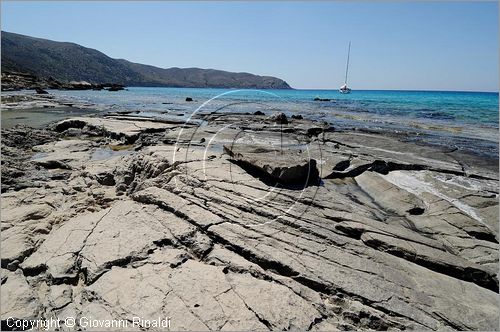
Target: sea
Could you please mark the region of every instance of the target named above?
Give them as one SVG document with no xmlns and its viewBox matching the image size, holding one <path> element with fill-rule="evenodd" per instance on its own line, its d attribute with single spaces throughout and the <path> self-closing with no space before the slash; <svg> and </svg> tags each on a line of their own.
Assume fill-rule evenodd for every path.
<svg viewBox="0 0 500 332">
<path fill-rule="evenodd" d="M 269 114 L 276 112 L 283 112 L 289 116 L 299 114 L 306 118 L 327 122 L 337 130 L 352 129 L 371 131 L 377 131 L 404 135 L 405 139 L 442 146 L 446 148 L 464 150 L 489 157 L 498 158 L 499 126 L 499 93 L 485 92 L 413 91 L 354 90 L 349 94 L 341 94 L 336 90 L 273 90 L 186 88 L 129 87 L 122 91 L 112 92 L 104 90 L 69 91 L 49 90 L 56 97 L 78 103 L 90 105 L 100 112 L 131 112 L 136 115 L 165 119 L 172 118 L 189 120 L 193 114 L 224 113 L 232 112 L 249 113 L 259 111 Z M 185 101 L 188 97 L 194 100 L 191 102 Z M 319 98 L 323 101 L 314 100 Z"/>
</svg>

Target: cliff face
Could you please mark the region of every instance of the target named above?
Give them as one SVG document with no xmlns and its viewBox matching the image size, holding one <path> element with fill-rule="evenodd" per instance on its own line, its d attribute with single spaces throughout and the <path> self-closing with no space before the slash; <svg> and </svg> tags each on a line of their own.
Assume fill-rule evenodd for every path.
<svg viewBox="0 0 500 332">
<path fill-rule="evenodd" d="M 275 77 L 254 75 L 247 73 L 235 73 L 211 69 L 189 68 L 169 68 L 165 69 L 131 62 L 124 60 L 111 58 L 101 52 L 72 43 L 54 41 L 26 36 L 2 31 L 1 35 L 2 57 L 2 72 L 6 71 L 28 73 L 43 79 L 50 77 L 63 82 L 76 81 L 85 81 L 93 83 L 114 83 L 132 86 L 161 86 L 184 87 L 233 88 L 287 89 L 291 87 L 284 81 Z"/>
</svg>

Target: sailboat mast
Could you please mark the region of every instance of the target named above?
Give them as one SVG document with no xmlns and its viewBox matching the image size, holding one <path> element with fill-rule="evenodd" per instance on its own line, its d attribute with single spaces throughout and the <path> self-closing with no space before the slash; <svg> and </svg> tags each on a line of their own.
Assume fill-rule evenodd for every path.
<svg viewBox="0 0 500 332">
<path fill-rule="evenodd" d="M 347 84 L 348 69 L 349 65 L 350 50 L 351 46 L 351 41 L 349 41 L 348 52 L 347 63 L 346 67 L 345 80 L 345 84 Z"/>
</svg>

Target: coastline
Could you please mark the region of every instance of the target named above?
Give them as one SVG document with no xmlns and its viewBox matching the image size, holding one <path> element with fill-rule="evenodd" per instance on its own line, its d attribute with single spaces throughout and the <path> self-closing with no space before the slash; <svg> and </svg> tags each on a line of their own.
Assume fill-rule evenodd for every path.
<svg viewBox="0 0 500 332">
<path fill-rule="evenodd" d="M 284 112 L 287 116 L 300 115 L 314 121 L 331 123 L 337 130 L 355 130 L 394 136 L 399 139 L 412 141 L 418 144 L 431 145 L 443 148 L 453 148 L 487 158 L 498 158 L 498 114 L 489 110 L 496 101 L 470 100 L 455 101 L 456 105 L 446 107 L 466 109 L 464 113 L 453 114 L 446 110 L 440 111 L 440 104 L 425 106 L 425 99 L 413 105 L 406 102 L 395 104 L 396 100 L 408 98 L 407 94 L 399 96 L 398 91 L 385 91 L 381 97 L 377 95 L 366 97 L 355 94 L 353 101 L 330 90 L 312 90 L 303 95 L 305 90 L 288 91 L 274 90 L 246 90 L 171 88 L 130 88 L 130 91 L 117 92 L 48 90 L 50 94 L 40 95 L 28 90 L 3 93 L 2 110 L 14 120 L 27 121 L 34 115 L 24 116 L 18 111 L 31 112 L 33 108 L 44 109 L 46 114 L 53 115 L 55 119 L 65 119 L 63 111 L 72 112 L 74 116 L 112 112 L 156 119 L 180 119 L 187 120 L 194 109 L 198 113 L 223 112 L 252 113 L 257 109 L 269 115 L 274 111 Z M 313 101 L 313 97 L 317 92 L 329 97 L 333 92 L 337 97 L 324 102 Z M 379 104 L 376 100 L 388 97 L 391 103 L 378 110 Z M 402 107 L 401 113 L 389 111 L 392 108 Z M 196 99 L 192 102 L 185 102 L 186 95 Z M 473 109 L 468 109 L 466 102 L 470 104 L 479 104 Z M 363 102 L 374 103 L 371 107 L 361 106 Z M 450 93 L 459 95 L 463 92 L 442 92 L 449 96 Z M 483 117 L 481 121 L 473 120 L 472 116 Z M 407 114 L 407 108 L 418 110 Z M 450 100 L 443 100 L 441 104 L 450 104 Z M 419 95 L 429 93 L 425 91 L 417 91 Z M 411 96 L 414 91 L 405 91 Z M 27 100 L 15 100 L 23 97 Z"/>
<path fill-rule="evenodd" d="M 90 115 L 79 114 L 33 130 L 26 127 L 2 128 L 2 267 L 3 271 L 2 314 L 24 320 L 47 316 L 130 318 L 129 314 L 148 319 L 170 316 L 173 329 L 303 329 L 435 329 L 450 328 L 490 330 L 498 329 L 498 159 L 480 157 L 453 149 L 413 143 L 403 135 L 339 129 L 333 124 L 281 116 L 271 112 L 261 115 L 228 112 L 198 114 L 188 121 L 176 111 L 162 120 L 132 113 L 99 111 Z M 67 110 L 80 105 L 57 105 Z M 89 104 L 84 111 L 93 112 Z"/>
</svg>

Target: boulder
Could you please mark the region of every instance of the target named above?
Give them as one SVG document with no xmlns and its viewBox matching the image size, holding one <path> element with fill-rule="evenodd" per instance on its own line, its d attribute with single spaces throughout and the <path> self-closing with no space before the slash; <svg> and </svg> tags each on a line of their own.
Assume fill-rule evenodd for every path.
<svg viewBox="0 0 500 332">
<path fill-rule="evenodd" d="M 36 88 L 35 89 L 36 93 L 39 94 L 48 94 L 48 92 L 39 87 L 38 87 Z"/>
<path fill-rule="evenodd" d="M 88 82 L 84 81 L 72 81 L 67 84 L 66 84 L 64 88 L 70 90 L 88 90 L 92 89 L 92 84 Z"/>
<path fill-rule="evenodd" d="M 324 132 L 324 128 L 320 127 L 310 127 L 312 128 L 308 128 L 306 132 L 307 136 L 311 137 L 316 136 Z"/>
<path fill-rule="evenodd" d="M 47 81 L 49 88 L 54 89 L 60 89 L 63 85 L 62 83 L 58 81 L 54 78 L 51 76 L 50 76 Z"/>
<path fill-rule="evenodd" d="M 275 114 L 271 117 L 272 120 L 279 124 L 288 124 L 288 120 L 286 115 L 284 113 L 280 112 Z"/>
<path fill-rule="evenodd" d="M 112 84 L 107 90 L 112 92 L 115 91 L 119 91 L 124 90 L 124 87 L 121 85 L 116 84 Z"/>
</svg>

